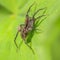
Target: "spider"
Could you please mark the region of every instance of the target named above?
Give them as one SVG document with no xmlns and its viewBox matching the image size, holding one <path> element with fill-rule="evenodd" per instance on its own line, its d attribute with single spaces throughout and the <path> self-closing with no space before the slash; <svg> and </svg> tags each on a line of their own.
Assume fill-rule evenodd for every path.
<svg viewBox="0 0 60 60">
<path fill-rule="evenodd" d="M 28 43 L 26 39 L 27 36 L 28 36 L 29 33 L 29 31 L 30 33 L 34 33 L 32 32 L 33 30 L 36 30 L 34 29 L 35 27 L 36 22 L 38 22 L 38 19 L 46 15 L 44 15 L 45 11 L 43 13 L 42 15 L 35 18 L 36 13 L 37 14 L 40 10 L 44 10 L 45 8 L 38 9 L 33 15 L 32 17 L 29 16 L 29 13 L 32 6 L 35 4 L 33 4 L 29 7 L 28 11 L 27 10 L 26 19 L 24 24 L 19 25 L 17 33 L 14 39 L 14 42 L 17 48 L 18 48 L 18 46 L 16 42 L 16 40 L 19 33 L 21 33 L 21 36 L 25 44 L 33 51 L 34 54 L 34 52 L 31 46 L 28 45 Z M 31 32 L 30 31 L 31 31 Z M 30 42 L 31 42 L 31 41 Z"/>
</svg>

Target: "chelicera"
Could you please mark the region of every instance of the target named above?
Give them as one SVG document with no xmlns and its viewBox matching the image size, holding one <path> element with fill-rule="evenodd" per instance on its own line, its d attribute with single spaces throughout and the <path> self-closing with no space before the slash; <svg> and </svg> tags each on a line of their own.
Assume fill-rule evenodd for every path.
<svg viewBox="0 0 60 60">
<path fill-rule="evenodd" d="M 33 15 L 34 16 L 30 17 L 29 14 L 31 7 L 35 4 L 32 4 L 29 8 L 26 15 L 26 19 L 24 24 L 19 25 L 17 33 L 14 39 L 14 42 L 17 48 L 18 48 L 18 46 L 16 42 L 16 39 L 18 35 L 18 33 L 21 33 L 21 36 L 25 44 L 34 52 L 32 48 L 31 49 L 31 45 L 30 47 L 26 41 L 26 37 L 28 36 L 29 31 L 32 31 L 33 30 L 34 26 L 34 25 L 38 19 L 44 16 L 46 15 L 44 15 L 45 11 L 44 11 L 42 15 L 35 18 L 35 16 L 40 10 L 44 10 L 45 8 L 38 9 Z M 32 33 L 33 33 L 34 32 L 32 32 Z"/>
</svg>

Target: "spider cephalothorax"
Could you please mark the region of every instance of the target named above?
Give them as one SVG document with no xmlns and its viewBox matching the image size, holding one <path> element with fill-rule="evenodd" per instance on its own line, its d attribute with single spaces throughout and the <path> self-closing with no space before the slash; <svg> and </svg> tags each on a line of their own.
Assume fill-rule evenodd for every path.
<svg viewBox="0 0 60 60">
<path fill-rule="evenodd" d="M 26 40 L 25 40 L 28 35 L 29 32 L 33 30 L 34 26 L 35 28 L 34 24 L 36 23 L 37 19 L 41 18 L 42 17 L 46 15 L 44 15 L 45 11 L 44 11 L 42 15 L 35 18 L 35 15 L 41 10 L 45 9 L 46 8 L 39 9 L 34 13 L 32 17 L 31 18 L 28 14 L 30 10 L 33 5 L 33 3 L 29 8 L 26 15 L 26 19 L 24 24 L 22 24 L 18 27 L 18 31 L 14 40 L 15 43 L 17 47 L 18 47 L 16 43 L 16 39 L 18 35 L 19 31 L 21 34 L 21 36 L 24 41 L 26 45 L 32 49 L 26 42 Z M 34 32 L 32 32 L 32 33 L 33 33 Z"/>
</svg>

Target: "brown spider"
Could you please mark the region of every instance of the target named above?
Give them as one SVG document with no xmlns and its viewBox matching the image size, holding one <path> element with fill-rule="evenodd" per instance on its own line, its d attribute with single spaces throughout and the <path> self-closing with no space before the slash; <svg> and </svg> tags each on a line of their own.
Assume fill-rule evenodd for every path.
<svg viewBox="0 0 60 60">
<path fill-rule="evenodd" d="M 28 14 L 30 10 L 33 5 L 33 3 L 29 8 L 27 12 L 26 17 L 25 24 L 21 24 L 18 28 L 18 31 L 14 39 L 15 44 L 18 49 L 18 47 L 16 43 L 16 39 L 18 35 L 19 31 L 21 34 L 21 36 L 27 46 L 34 52 L 32 48 L 30 47 L 26 41 L 26 37 L 28 36 L 29 31 L 32 31 L 33 30 L 35 22 L 36 22 L 36 20 L 44 16 L 46 15 L 44 15 L 45 11 L 44 10 L 43 15 L 39 16 L 36 18 L 35 17 L 36 14 L 41 10 L 45 9 L 46 8 L 38 9 L 31 18 Z M 32 32 L 32 33 L 33 33 L 34 32 Z"/>
</svg>

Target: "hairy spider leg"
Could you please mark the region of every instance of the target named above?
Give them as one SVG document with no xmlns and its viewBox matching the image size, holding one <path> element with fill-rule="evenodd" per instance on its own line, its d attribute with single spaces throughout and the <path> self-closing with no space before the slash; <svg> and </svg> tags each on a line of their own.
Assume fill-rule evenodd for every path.
<svg viewBox="0 0 60 60">
<path fill-rule="evenodd" d="M 34 4 L 34 2 L 29 8 L 27 12 L 26 16 L 28 16 L 28 12 L 29 13 L 31 8 Z"/>
<path fill-rule="evenodd" d="M 39 22 L 39 20 L 37 20 L 38 19 L 40 18 L 41 19 L 42 17 L 46 16 L 45 13 L 46 12 L 46 7 L 38 10 L 35 12 L 34 17 L 40 10 L 44 10 L 42 15 L 35 18 L 34 19 L 36 23 L 37 24 Z M 41 22 L 44 20 L 44 19 Z M 45 9 L 45 10 L 44 9 Z M 37 20 L 37 21 L 36 20 Z"/>
<path fill-rule="evenodd" d="M 17 48 L 18 48 L 18 46 L 16 42 L 16 40 L 20 31 L 20 30 L 19 28 L 14 39 L 14 42 Z M 23 24 L 22 24 L 18 27 L 23 27 L 25 25 Z"/>
<path fill-rule="evenodd" d="M 38 9 L 37 11 L 34 13 L 33 18 L 35 17 L 35 16 L 39 11 L 44 10 L 43 15 L 46 12 L 46 7 L 45 8 Z M 44 9 L 45 9 L 45 10 Z"/>
<path fill-rule="evenodd" d="M 35 53 L 31 46 L 26 43 L 26 41 L 23 42 L 30 48 L 33 53 L 34 55 Z"/>
<path fill-rule="evenodd" d="M 39 19 L 40 18 L 41 19 L 42 17 L 46 16 L 45 13 L 46 12 L 46 7 L 45 8 L 40 9 L 36 11 L 33 16 L 35 16 L 40 10 L 44 10 L 42 15 L 35 18 L 33 19 L 38 21 L 35 21 L 36 23 L 35 23 L 36 26 L 35 27 L 39 26 L 47 18 L 46 17 L 39 22 L 39 20 L 36 19 Z M 35 32 L 41 33 L 40 29 L 35 29 Z M 39 32 L 38 31 L 39 30 Z M 45 10 L 44 9 L 45 9 Z"/>
<path fill-rule="evenodd" d="M 42 17 L 46 16 L 47 15 L 43 15 L 39 16 L 36 18 L 34 19 L 36 20 Z"/>
<path fill-rule="evenodd" d="M 43 22 L 46 18 L 46 17 L 39 22 L 39 19 L 38 21 L 37 19 L 41 18 L 40 19 L 45 16 L 47 16 L 45 14 L 46 10 L 47 9 L 45 9 L 42 15 L 35 18 L 36 21 L 37 20 L 36 22 L 36 24 L 39 23 L 38 25 Z"/>
<path fill-rule="evenodd" d="M 19 30 L 16 34 L 15 39 L 14 37 L 14 42 L 17 48 L 18 48 L 18 46 L 16 42 L 17 37 L 19 33 Z"/>
</svg>

